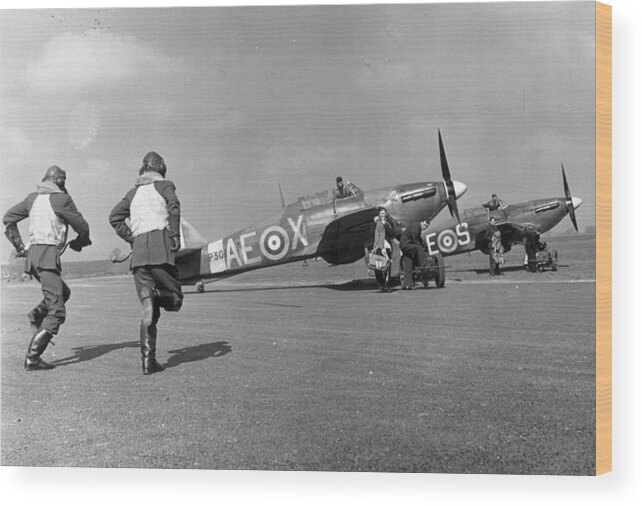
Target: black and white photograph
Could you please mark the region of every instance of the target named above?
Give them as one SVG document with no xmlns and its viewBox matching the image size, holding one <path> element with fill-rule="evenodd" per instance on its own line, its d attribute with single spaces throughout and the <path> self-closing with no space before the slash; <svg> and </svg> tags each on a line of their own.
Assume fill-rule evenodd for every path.
<svg viewBox="0 0 643 507">
<path fill-rule="evenodd" d="M 9 9 L 0 10 L 1 200 L 5 238 L 1 241 L 1 466 L 61 468 L 571 476 L 596 476 L 597 210 L 597 3 L 588 1 L 170 6 Z"/>
</svg>

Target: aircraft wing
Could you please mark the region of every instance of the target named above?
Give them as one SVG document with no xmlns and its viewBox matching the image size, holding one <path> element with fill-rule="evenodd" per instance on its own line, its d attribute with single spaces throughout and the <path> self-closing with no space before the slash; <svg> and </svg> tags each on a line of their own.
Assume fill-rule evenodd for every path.
<svg viewBox="0 0 643 507">
<path fill-rule="evenodd" d="M 525 233 L 528 229 L 538 229 L 537 225 L 528 223 L 506 222 L 495 223 L 498 229 L 501 233 L 503 242 L 521 243 L 524 239 Z"/>
<path fill-rule="evenodd" d="M 372 243 L 373 239 L 371 231 L 374 218 L 378 213 L 377 208 L 371 207 L 345 214 L 329 223 L 324 230 L 317 251 L 319 256 L 331 264 L 340 264 L 354 262 L 364 256 L 364 246 Z"/>
</svg>

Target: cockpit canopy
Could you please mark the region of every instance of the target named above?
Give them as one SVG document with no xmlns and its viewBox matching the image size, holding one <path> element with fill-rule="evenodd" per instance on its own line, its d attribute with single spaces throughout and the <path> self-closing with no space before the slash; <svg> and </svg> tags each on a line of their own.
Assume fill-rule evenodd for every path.
<svg viewBox="0 0 643 507">
<path fill-rule="evenodd" d="M 362 190 L 354 184 L 347 180 L 345 180 L 344 185 L 351 193 L 351 195 L 340 199 L 334 199 L 334 189 L 327 190 L 310 195 L 300 197 L 298 200 L 301 209 L 306 209 L 322 205 L 331 203 L 335 200 L 341 200 L 354 198 L 362 194 Z"/>
</svg>

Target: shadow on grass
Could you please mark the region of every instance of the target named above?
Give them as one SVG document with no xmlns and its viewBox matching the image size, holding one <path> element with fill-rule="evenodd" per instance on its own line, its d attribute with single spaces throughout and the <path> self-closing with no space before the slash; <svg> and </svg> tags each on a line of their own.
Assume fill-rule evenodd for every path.
<svg viewBox="0 0 643 507">
<path fill-rule="evenodd" d="M 500 269 L 501 275 L 505 273 L 518 272 L 522 271 L 527 272 L 526 268 L 522 266 L 502 266 Z M 464 269 L 454 270 L 454 272 L 458 272 L 467 273 L 465 272 L 480 274 L 485 275 L 483 274 L 489 275 L 489 267 L 485 268 L 478 268 Z"/>
<path fill-rule="evenodd" d="M 202 294 L 206 294 L 246 292 L 255 292 L 284 290 L 320 288 L 338 291 L 375 291 L 377 288 L 377 284 L 374 278 L 369 278 L 365 279 L 354 279 L 350 281 L 341 283 L 328 283 L 297 285 L 281 285 L 258 287 L 242 287 L 234 288 L 206 289 Z M 399 286 L 399 277 L 391 279 L 391 287 L 395 287 Z M 185 296 L 191 295 L 193 297 L 198 297 L 200 294 L 196 292 L 184 292 Z"/>
<path fill-rule="evenodd" d="M 168 351 L 168 353 L 173 354 L 164 365 L 167 368 L 175 367 L 183 363 L 199 361 L 210 358 L 220 357 L 229 353 L 233 350 L 232 349 L 228 342 L 222 341 L 209 343 Z"/>
<path fill-rule="evenodd" d="M 529 272 L 527 268 L 523 266 L 508 266 L 506 267 L 501 267 L 501 274 L 508 273 L 523 272 L 529 274 L 534 274 Z M 461 272 L 473 272 L 477 274 L 488 274 L 489 271 L 487 267 L 486 269 L 478 269 L 458 270 Z M 553 271 L 550 266 L 544 267 L 544 272 Z M 566 267 L 570 267 L 568 266 L 559 264 L 557 268 Z"/>
<path fill-rule="evenodd" d="M 79 347 L 75 347 L 71 350 L 75 353 L 71 356 L 51 361 L 51 363 L 57 366 L 63 366 L 93 360 L 103 355 L 120 349 L 131 348 L 139 348 L 140 344 L 139 341 L 131 341 L 127 342 L 123 342 L 110 344 Z"/>
</svg>

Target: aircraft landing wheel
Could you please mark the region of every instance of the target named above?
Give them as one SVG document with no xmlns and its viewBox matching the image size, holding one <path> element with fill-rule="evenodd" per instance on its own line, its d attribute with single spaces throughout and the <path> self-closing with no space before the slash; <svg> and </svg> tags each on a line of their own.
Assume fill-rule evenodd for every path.
<svg viewBox="0 0 643 507">
<path fill-rule="evenodd" d="M 444 260 L 442 255 L 438 253 L 433 257 L 436 263 L 436 268 L 435 266 L 436 273 L 435 278 L 436 286 L 439 288 L 443 288 L 445 284 L 446 276 L 445 271 Z"/>
<path fill-rule="evenodd" d="M 205 284 L 203 281 L 196 283 L 196 289 L 198 293 L 204 293 L 205 289 Z"/>
</svg>

